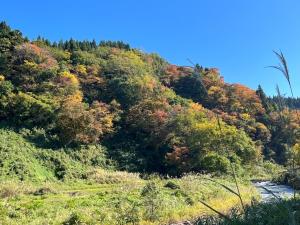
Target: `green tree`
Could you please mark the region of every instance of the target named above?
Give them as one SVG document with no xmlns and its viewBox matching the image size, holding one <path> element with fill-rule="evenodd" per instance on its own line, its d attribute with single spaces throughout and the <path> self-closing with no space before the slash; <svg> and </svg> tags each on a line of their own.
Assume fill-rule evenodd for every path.
<svg viewBox="0 0 300 225">
<path fill-rule="evenodd" d="M 13 57 L 12 62 L 12 68 L 11 72 L 7 78 L 11 80 L 14 85 L 20 90 L 25 91 L 37 91 L 40 85 L 51 80 L 56 75 L 58 68 L 57 62 L 51 55 L 48 51 L 33 44 L 28 43 L 24 43 L 24 44 L 16 46 Z"/>
<path fill-rule="evenodd" d="M 167 160 L 169 164 L 178 167 L 179 165 L 182 169 L 182 172 L 207 170 L 212 168 L 206 168 L 206 164 L 202 164 L 203 160 L 207 155 L 212 153 L 227 157 L 229 159 L 236 158 L 246 164 L 254 162 L 260 157 L 260 153 L 258 149 L 256 149 L 254 142 L 242 131 L 237 129 L 233 126 L 230 126 L 221 121 L 222 131 L 219 128 L 219 122 L 215 119 L 211 118 L 210 112 L 199 105 L 193 103 L 190 107 L 181 109 L 174 118 L 170 122 L 169 144 L 172 145 L 174 150 L 167 154 Z"/>
<path fill-rule="evenodd" d="M 14 87 L 10 81 L 6 81 L 4 76 L 2 74 L 0 81 L 0 119 L 8 119 L 9 117 L 10 112 L 9 108 L 9 104 L 11 104 L 12 96 L 14 95 L 13 93 Z"/>
<path fill-rule="evenodd" d="M 47 95 L 36 95 L 28 93 L 19 92 L 19 93 L 13 95 L 9 95 L 10 101 L 8 110 L 11 116 L 11 120 L 17 125 L 21 126 L 36 127 L 34 126 L 41 127 L 46 127 L 53 121 L 54 117 L 54 113 L 57 107 L 56 102 L 52 100 L 51 96 Z"/>
<path fill-rule="evenodd" d="M 16 46 L 24 42 L 25 40 L 22 36 L 21 32 L 17 30 L 12 30 L 5 22 L 1 22 L 0 25 L 0 73 L 6 74 L 7 76 L 10 71 L 10 65 L 11 57 L 12 57 L 15 46 Z"/>
<path fill-rule="evenodd" d="M 203 85 L 201 75 L 198 73 L 194 73 L 191 75 L 183 76 L 181 77 L 175 82 L 174 87 L 175 92 L 185 98 L 191 99 L 195 101 L 196 102 L 203 102 L 206 96 L 206 91 L 204 86 Z"/>
<path fill-rule="evenodd" d="M 155 97 L 159 92 L 161 87 L 158 82 L 156 78 L 150 74 L 151 69 L 135 52 L 131 51 L 124 51 L 118 50 L 113 54 L 111 55 L 103 71 L 104 78 L 107 80 L 108 86 L 110 93 L 111 99 L 116 98 L 118 102 L 120 102 L 123 107 L 128 108 L 131 106 L 144 99 Z"/>
<path fill-rule="evenodd" d="M 259 97 L 263 106 L 267 113 L 270 113 L 271 111 L 270 103 L 266 95 L 261 86 L 262 85 L 259 85 L 256 91 L 256 93 Z"/>
</svg>

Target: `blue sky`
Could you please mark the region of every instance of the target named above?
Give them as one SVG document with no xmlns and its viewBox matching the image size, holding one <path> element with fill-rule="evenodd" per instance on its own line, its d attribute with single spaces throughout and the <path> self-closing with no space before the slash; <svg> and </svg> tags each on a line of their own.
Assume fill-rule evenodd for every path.
<svg viewBox="0 0 300 225">
<path fill-rule="evenodd" d="M 11 26 L 22 31 L 24 35 L 30 38 L 35 38 L 40 35 L 52 40 L 68 39 L 72 37 L 76 39 L 117 40 L 122 40 L 144 51 L 158 53 L 173 64 L 189 65 L 187 58 L 206 67 L 218 67 L 227 82 L 240 83 L 256 88 L 258 84 L 262 85 L 267 94 L 271 95 L 275 93 L 275 84 L 279 85 L 283 93 L 288 93 L 288 87 L 284 79 L 279 72 L 264 67 L 276 64 L 277 60 L 272 51 L 281 49 L 287 58 L 296 95 L 300 97 L 300 0 L 294 0 L 146 0 L 111 0 L 107 1 L 95 0 L 76 1 L 66 0 L 39 1 L 35 0 L 19 1 L 12 0 L 1 2 L 0 20 L 5 20 Z"/>
</svg>

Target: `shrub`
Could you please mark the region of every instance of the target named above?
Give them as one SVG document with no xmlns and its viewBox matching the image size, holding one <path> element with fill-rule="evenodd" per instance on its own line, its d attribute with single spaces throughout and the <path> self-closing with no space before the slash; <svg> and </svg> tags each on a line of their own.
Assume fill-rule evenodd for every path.
<svg viewBox="0 0 300 225">
<path fill-rule="evenodd" d="M 175 183 L 171 181 L 168 181 L 165 185 L 164 187 L 169 188 L 174 190 L 175 189 L 180 189 L 180 186 Z"/>
<path fill-rule="evenodd" d="M 53 190 L 49 189 L 51 188 L 45 187 L 41 187 L 43 188 L 39 188 L 33 192 L 33 195 L 38 196 L 46 195 L 46 194 L 50 193 L 54 193 Z"/>
<path fill-rule="evenodd" d="M 116 203 L 115 207 L 117 210 L 116 215 L 116 219 L 115 217 L 117 224 L 115 225 L 123 225 L 127 224 L 138 225 L 140 221 L 141 216 L 140 214 L 140 210 L 136 202 L 129 201 L 127 200 L 121 199 Z"/>
<path fill-rule="evenodd" d="M 86 223 L 84 221 L 83 217 L 77 213 L 72 213 L 68 219 L 61 224 L 66 225 L 86 225 Z"/>
<path fill-rule="evenodd" d="M 158 220 L 160 216 L 161 202 L 160 197 L 159 199 L 160 192 L 158 188 L 154 182 L 150 182 L 145 186 L 144 187 L 141 192 L 141 196 L 143 197 L 143 203 L 146 210 L 144 213 L 145 218 L 148 220 L 153 221 Z"/>
<path fill-rule="evenodd" d="M 219 172 L 226 173 L 229 171 L 230 167 L 230 161 L 225 157 L 215 153 L 210 153 L 204 157 L 201 162 L 202 167 L 209 172 Z"/>
</svg>

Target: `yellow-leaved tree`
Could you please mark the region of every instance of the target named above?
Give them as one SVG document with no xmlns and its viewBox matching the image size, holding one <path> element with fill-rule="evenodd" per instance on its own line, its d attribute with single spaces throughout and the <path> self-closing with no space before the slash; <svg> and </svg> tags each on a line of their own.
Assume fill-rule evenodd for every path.
<svg viewBox="0 0 300 225">
<path fill-rule="evenodd" d="M 59 136 L 61 141 L 64 145 L 77 144 L 86 144 L 95 143 L 99 141 L 104 135 L 113 132 L 113 122 L 116 115 L 111 109 L 110 105 L 100 102 L 96 101 L 89 105 L 82 102 L 82 98 L 77 94 L 69 97 L 65 99 L 60 108 L 59 112 L 57 116 L 57 127 L 59 131 Z"/>
</svg>

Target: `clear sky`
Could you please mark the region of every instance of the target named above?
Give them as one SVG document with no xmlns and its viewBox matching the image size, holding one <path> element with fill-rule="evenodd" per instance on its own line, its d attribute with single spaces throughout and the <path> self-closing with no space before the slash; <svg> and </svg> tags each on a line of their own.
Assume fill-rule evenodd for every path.
<svg viewBox="0 0 300 225">
<path fill-rule="evenodd" d="M 30 0 L 24 1 L 10 0 L 1 2 L 0 15 L 0 20 L 5 20 L 11 26 L 22 31 L 24 35 L 30 38 L 35 38 L 40 35 L 54 41 L 72 38 L 78 39 L 113 40 L 122 40 L 137 48 L 147 52 L 156 52 L 173 64 L 189 65 L 187 58 L 206 67 L 218 67 L 227 82 L 246 84 L 254 89 L 260 83 L 268 95 L 275 94 L 275 86 L 277 82 L 283 93 L 288 93 L 287 84 L 279 72 L 264 67 L 276 64 L 277 60 L 272 51 L 281 49 L 287 58 L 296 95 L 300 97 L 300 0 L 294 0 L 142 0 L 83 0 L 58 0 L 44 1 Z"/>
</svg>

